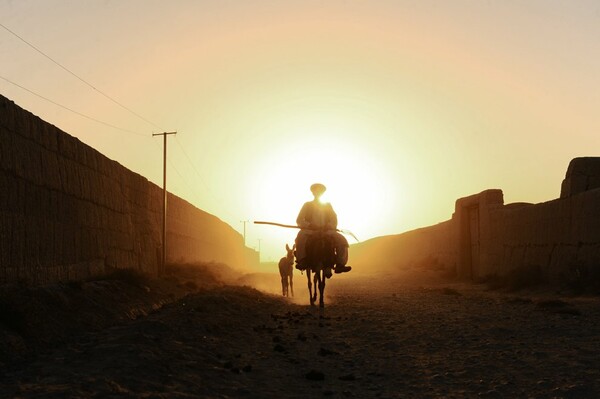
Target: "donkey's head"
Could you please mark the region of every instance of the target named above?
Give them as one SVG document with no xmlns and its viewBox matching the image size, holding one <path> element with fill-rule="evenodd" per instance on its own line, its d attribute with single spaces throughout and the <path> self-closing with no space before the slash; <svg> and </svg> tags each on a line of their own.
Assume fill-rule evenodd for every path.
<svg viewBox="0 0 600 399">
<path fill-rule="evenodd" d="M 296 247 L 295 243 L 291 249 L 288 244 L 286 244 L 286 248 L 287 254 L 286 256 L 288 260 L 293 261 L 294 257 L 294 252 L 296 248 Z"/>
</svg>

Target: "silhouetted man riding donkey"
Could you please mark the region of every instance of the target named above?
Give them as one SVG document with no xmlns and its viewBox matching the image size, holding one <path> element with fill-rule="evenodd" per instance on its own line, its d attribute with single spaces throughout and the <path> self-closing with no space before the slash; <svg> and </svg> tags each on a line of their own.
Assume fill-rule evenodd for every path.
<svg viewBox="0 0 600 399">
<path fill-rule="evenodd" d="M 323 184 L 316 183 L 309 187 L 315 199 L 305 203 L 301 209 L 296 220 L 297 224 L 301 229 L 298 234 L 296 240 L 296 268 L 300 270 L 306 270 L 311 264 L 311 255 L 310 251 L 317 243 L 318 239 L 333 247 L 335 251 L 335 258 L 334 265 L 335 273 L 342 273 L 350 271 L 351 267 L 346 265 L 348 258 L 348 243 L 345 237 L 337 231 L 337 216 L 330 203 L 324 203 L 320 201 L 321 197 L 327 189 Z M 324 273 L 327 278 L 332 276 L 331 265 L 328 264 L 324 266 Z"/>
<path fill-rule="evenodd" d="M 348 257 L 348 243 L 344 236 L 337 232 L 337 216 L 330 203 L 321 203 L 320 199 L 327 187 L 318 183 L 311 186 L 311 191 L 314 196 L 313 200 L 304 204 L 297 218 L 297 224 L 301 229 L 296 238 L 296 255 L 297 263 L 296 268 L 306 271 L 307 276 L 310 302 L 313 306 L 317 298 L 317 286 L 319 293 L 319 306 L 324 308 L 324 294 L 326 279 L 332 277 L 332 268 L 337 273 L 342 273 L 352 270 L 346 264 Z M 311 282 L 311 273 L 315 274 Z"/>
<path fill-rule="evenodd" d="M 317 287 L 319 292 L 319 306 L 324 308 L 324 297 L 325 281 L 332 276 L 332 270 L 336 273 L 342 273 L 350 271 L 351 267 L 346 265 L 348 258 L 348 243 L 345 237 L 337 231 L 337 216 L 330 203 L 325 203 L 320 200 L 327 188 L 322 184 L 316 183 L 310 187 L 314 199 L 304 204 L 297 218 L 297 226 L 269 222 L 255 221 L 254 224 L 267 224 L 290 228 L 300 228 L 294 248 L 290 248 L 286 243 L 287 256 L 281 259 L 279 268 L 282 279 L 282 292 L 284 296 L 288 296 L 288 283 L 292 288 L 293 262 L 293 252 L 295 248 L 296 268 L 307 273 L 310 304 L 314 305 L 317 299 Z"/>
</svg>

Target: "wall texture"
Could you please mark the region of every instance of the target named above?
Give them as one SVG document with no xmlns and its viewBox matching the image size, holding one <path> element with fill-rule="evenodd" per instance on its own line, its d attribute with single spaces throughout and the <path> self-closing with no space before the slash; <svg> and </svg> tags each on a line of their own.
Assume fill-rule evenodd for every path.
<svg viewBox="0 0 600 399">
<path fill-rule="evenodd" d="M 491 229 L 495 235 L 491 237 L 490 260 L 488 274 L 502 274 L 517 268 L 531 268 L 539 270 L 547 281 L 556 282 L 575 277 L 573 273 L 580 273 L 600 269 L 600 189 L 592 189 L 569 197 L 538 204 L 514 208 L 506 207 L 491 213 Z"/>
<path fill-rule="evenodd" d="M 455 268 L 457 260 L 456 240 L 454 226 L 450 220 L 436 225 L 411 231 L 401 234 L 375 238 L 361 243 L 350 245 L 348 264 L 353 266 L 353 272 L 392 271 L 399 268 L 406 268 L 419 267 L 444 269 Z"/>
<path fill-rule="evenodd" d="M 593 273 L 600 273 L 600 158 L 587 158 L 572 159 L 562 185 L 561 198 L 538 204 L 519 203 L 504 205 L 502 191 L 494 189 L 457 200 L 452 218 L 443 223 L 394 236 L 379 237 L 350 247 L 350 264 L 370 270 L 391 270 L 422 265 L 435 266 L 468 280 L 480 280 L 492 275 L 505 275 L 517 269 L 535 270 L 545 282 L 556 283 L 572 278 L 582 278 Z"/>
<path fill-rule="evenodd" d="M 23 281 L 38 283 L 87 278 L 105 273 L 109 268 L 131 268 L 152 273 L 158 271 L 161 236 L 162 189 L 78 140 L 0 96 L 0 283 Z M 250 267 L 258 265 L 258 253 L 244 246 L 242 236 L 224 222 L 177 197 L 169 194 L 167 261 L 211 261 L 229 264 L 233 267 Z"/>
<path fill-rule="evenodd" d="M 600 158 L 590 157 L 583 157 L 573 159 L 570 164 L 567 171 L 561 187 L 561 193 L 560 198 L 566 198 L 576 194 L 596 188 L 600 188 Z"/>
</svg>

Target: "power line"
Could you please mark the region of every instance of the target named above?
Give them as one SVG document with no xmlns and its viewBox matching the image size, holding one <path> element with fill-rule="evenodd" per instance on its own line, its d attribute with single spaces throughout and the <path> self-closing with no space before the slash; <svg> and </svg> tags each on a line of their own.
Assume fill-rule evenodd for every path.
<svg viewBox="0 0 600 399">
<path fill-rule="evenodd" d="M 196 190 L 195 186 L 188 181 L 183 175 L 183 174 L 179 172 L 171 158 L 168 158 L 167 161 L 173 170 L 179 177 L 183 186 L 187 188 L 192 195 L 196 201 L 196 207 L 204 211 L 208 212 L 210 211 L 206 209 L 200 208 L 200 204 L 204 202 L 202 197 Z M 236 217 L 232 215 L 229 211 L 223 209 L 223 212 L 227 214 L 233 221 Z M 206 189 L 213 198 L 218 201 L 218 199 L 212 194 L 208 188 Z"/>
<path fill-rule="evenodd" d="M 97 88 L 45 53 L 40 49 L 1 23 L 0 26 L 24 43 L 74 77 L 109 100 L 143 121 L 161 130 L 165 130 L 159 126 L 131 109 Z M 85 118 L 104 125 L 111 128 L 125 132 L 141 136 L 148 137 L 147 135 L 119 127 L 95 118 L 89 116 L 58 103 L 18 84 L 0 76 L 1 79 L 53 104 Z M 218 201 L 206 184 L 202 176 L 197 169 L 181 143 L 176 139 L 177 143 L 188 160 L 194 171 L 207 191 L 214 199 Z M 169 159 L 168 162 L 176 173 L 188 187 L 193 194 L 197 195 L 196 191 L 192 187 Z"/>
<path fill-rule="evenodd" d="M 148 134 L 143 134 L 138 132 L 119 127 L 82 113 L 72 109 L 44 96 L 37 93 L 13 81 L 2 76 L 0 76 L 1 79 L 27 92 L 48 102 L 75 114 L 87 119 L 114 129 L 139 136 L 149 138 Z M 179 171 L 170 158 L 167 161 L 173 170 L 179 177 L 181 181 L 188 189 L 200 204 L 201 197 L 196 190 L 193 185 L 189 183 L 187 179 Z M 200 174 L 194 165 L 191 159 L 180 142 L 176 140 L 179 146 L 195 172 L 198 176 L 206 189 L 213 198 L 218 201 L 218 199 L 213 195 Z M 226 211 L 229 216 L 235 218 L 230 213 Z"/>
<path fill-rule="evenodd" d="M 171 160 L 171 158 L 168 158 L 169 165 L 173 170 L 179 177 L 183 186 L 187 188 L 197 202 L 192 205 L 204 212 L 207 212 L 222 219 L 212 211 L 204 207 L 200 207 L 203 202 L 202 197 L 196 190 L 194 185 L 190 184 L 188 180 L 179 172 L 175 165 Z M 239 216 L 234 216 L 232 213 L 225 209 L 224 208 L 221 212 L 225 214 L 232 221 L 239 218 Z M 219 201 L 210 191 L 207 187 L 207 190 L 213 199 Z M 236 227 L 233 227 L 234 221 L 229 225 L 237 231 Z"/>
<path fill-rule="evenodd" d="M 203 201 L 200 201 L 201 197 L 195 189 L 193 185 L 188 182 L 188 181 L 179 171 L 172 160 L 172 157 L 169 157 L 167 160 L 168 163 L 173 170 L 179 177 L 184 187 L 186 187 L 191 193 L 194 197 L 194 199 L 199 203 Z M 159 148 L 159 144 L 155 141 L 152 141 L 154 142 L 157 149 Z"/>
<path fill-rule="evenodd" d="M 205 189 L 209 190 L 207 185 L 204 180 L 202 176 L 196 168 L 190 156 L 188 155 L 183 146 L 175 136 L 175 138 L 176 142 L 187 159 L 192 167 L 192 168 L 199 178 Z"/>
<path fill-rule="evenodd" d="M 196 190 L 195 185 L 191 184 L 176 168 L 174 164 L 169 157 L 168 161 L 170 165 L 181 179 L 183 183 L 193 195 L 197 201 L 198 205 L 204 202 L 204 198 Z M 203 181 L 205 188 L 208 193 L 215 201 L 219 202 L 219 200 L 215 197 Z M 230 217 L 235 218 L 232 214 L 227 211 L 223 211 Z"/>
<path fill-rule="evenodd" d="M 127 111 L 149 124 L 161 130 L 163 130 L 157 125 L 151 121 L 137 113 L 121 103 L 102 91 L 98 89 L 88 82 L 54 59 L 7 27 L 0 22 L 0 26 L 23 42 L 36 51 L 68 73 L 106 98 Z"/>
<path fill-rule="evenodd" d="M 83 117 L 93 121 L 118 130 L 148 138 L 148 135 L 143 134 L 116 126 L 81 113 L 54 101 L 28 89 L 4 77 L 0 76 L 1 79 L 34 95 L 57 106 Z M 175 173 L 178 175 L 182 182 L 199 201 L 200 197 L 191 184 L 184 178 L 170 158 L 167 161 Z M 178 143 L 190 163 L 192 162 L 180 143 Z M 199 175 L 199 173 L 192 163 L 192 166 Z M 207 186 L 203 181 L 203 185 Z"/>
<path fill-rule="evenodd" d="M 139 136 L 148 137 L 148 135 L 116 126 L 93 117 L 89 116 L 78 111 L 72 109 L 57 102 L 39 94 L 27 88 L 4 77 L 0 75 L 0 79 L 1 79 L 29 93 L 42 99 L 55 105 L 71 112 L 87 119 L 114 129 Z"/>
<path fill-rule="evenodd" d="M 185 149 L 176 136 L 175 137 L 176 144 L 177 143 L 198 177 L 209 195 L 218 203 L 222 201 L 222 200 L 216 197 L 210 189 L 204 180 L 204 179 L 200 173 L 196 168 L 191 158 L 187 153 Z M 235 216 L 225 210 L 224 211 L 230 218 L 235 219 Z"/>
</svg>

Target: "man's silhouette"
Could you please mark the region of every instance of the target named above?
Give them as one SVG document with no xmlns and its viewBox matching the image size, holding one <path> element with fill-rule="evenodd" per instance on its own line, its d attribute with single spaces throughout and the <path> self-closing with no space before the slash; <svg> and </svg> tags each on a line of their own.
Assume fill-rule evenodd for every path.
<svg viewBox="0 0 600 399">
<path fill-rule="evenodd" d="M 309 187 L 315 199 L 305 203 L 298 214 L 297 220 L 297 224 L 301 229 L 296 238 L 296 249 L 297 269 L 304 270 L 309 266 L 305 264 L 306 262 L 306 243 L 310 236 L 319 230 L 324 231 L 328 235 L 332 237 L 335 247 L 336 253 L 336 260 L 335 273 L 342 273 L 350 271 L 351 267 L 346 265 L 348 258 L 348 243 L 344 236 L 337 232 L 337 216 L 330 203 L 323 203 L 319 200 L 327 188 L 321 183 L 316 183 Z"/>
</svg>

